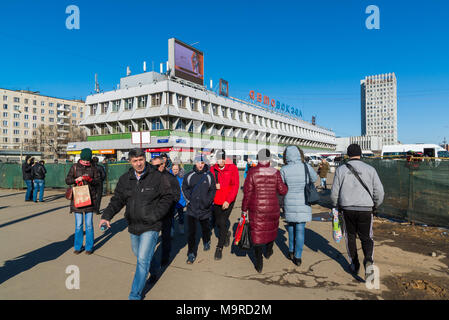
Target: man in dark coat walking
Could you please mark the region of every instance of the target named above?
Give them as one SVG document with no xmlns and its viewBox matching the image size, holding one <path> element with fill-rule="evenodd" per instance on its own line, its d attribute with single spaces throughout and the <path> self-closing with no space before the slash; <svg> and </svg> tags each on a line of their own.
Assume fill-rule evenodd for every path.
<svg viewBox="0 0 449 320">
<path fill-rule="evenodd" d="M 33 191 L 33 180 L 31 171 L 34 163 L 34 158 L 33 158 L 29 155 L 27 155 L 24 162 L 23 161 L 22 168 L 23 180 L 24 180 L 27 187 L 27 189 L 25 197 L 25 201 L 32 201 Z"/>
<path fill-rule="evenodd" d="M 210 250 L 210 246 L 211 232 L 209 220 L 211 216 L 211 212 L 216 191 L 216 183 L 207 163 L 207 159 L 202 153 L 195 157 L 193 170 L 188 173 L 184 178 L 182 186 L 182 191 L 187 203 L 187 211 L 186 211 L 188 227 L 188 255 L 187 264 L 192 264 L 196 258 L 196 225 L 198 221 L 201 226 L 204 251 Z"/>
<path fill-rule="evenodd" d="M 270 166 L 270 151 L 267 149 L 261 149 L 257 155 L 258 165 L 250 170 L 244 184 L 244 196 L 242 204 L 242 211 L 249 214 L 249 218 L 251 239 L 255 249 L 256 269 L 261 274 L 263 267 L 263 260 L 262 253 L 264 245 L 266 245 L 266 258 L 268 259 L 273 253 L 273 245 L 277 236 L 279 223 L 280 213 L 279 201 L 277 195 L 286 195 L 288 188 L 283 181 L 280 172 L 276 169 Z"/>
</svg>

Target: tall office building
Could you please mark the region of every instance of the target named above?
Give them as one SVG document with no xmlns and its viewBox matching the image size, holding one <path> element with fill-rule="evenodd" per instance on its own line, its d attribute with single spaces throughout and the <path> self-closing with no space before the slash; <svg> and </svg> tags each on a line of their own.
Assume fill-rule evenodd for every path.
<svg viewBox="0 0 449 320">
<path fill-rule="evenodd" d="M 375 136 L 380 136 L 383 140 L 383 145 L 398 144 L 397 121 L 397 81 L 394 73 L 377 75 L 368 76 L 360 82 L 361 86 L 361 127 L 362 135 Z"/>
<path fill-rule="evenodd" d="M 12 150 L 33 151 L 42 152 L 42 158 L 46 159 L 61 158 L 66 157 L 67 140 L 69 136 L 70 128 L 77 127 L 86 114 L 84 101 L 63 99 L 42 95 L 38 92 L 34 92 L 23 90 L 11 90 L 0 88 L 0 98 L 2 102 L 0 108 L 0 150 Z M 44 140 L 39 138 L 39 129 L 42 125 L 47 126 L 49 132 L 44 132 L 49 136 Z"/>
</svg>

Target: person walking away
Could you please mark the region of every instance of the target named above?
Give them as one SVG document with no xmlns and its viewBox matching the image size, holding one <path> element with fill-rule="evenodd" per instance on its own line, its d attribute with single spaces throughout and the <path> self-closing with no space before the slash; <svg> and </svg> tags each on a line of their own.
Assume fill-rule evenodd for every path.
<svg viewBox="0 0 449 320">
<path fill-rule="evenodd" d="M 38 202 L 37 195 L 38 191 L 39 193 L 39 202 L 44 202 L 43 198 L 44 194 L 45 182 L 45 176 L 47 172 L 45 168 L 41 163 L 42 162 L 37 162 L 35 161 L 32 166 L 31 172 L 32 176 L 33 184 L 34 184 L 33 199 L 34 202 Z"/>
<path fill-rule="evenodd" d="M 306 175 L 306 170 L 308 170 L 310 175 L 310 181 L 315 182 L 318 178 L 317 174 L 310 165 L 306 163 L 303 151 L 296 146 L 287 146 L 284 152 L 283 157 L 285 164 L 280 170 L 282 179 L 288 187 L 288 191 L 284 198 L 284 209 L 285 219 L 287 223 L 287 228 L 289 244 L 289 258 L 295 265 L 300 266 L 302 262 L 302 255 L 304 243 L 306 223 L 312 220 L 312 211 L 311 206 L 306 204 L 305 197 Z"/>
<path fill-rule="evenodd" d="M 164 218 L 162 223 L 161 242 L 162 250 L 161 267 L 166 267 L 169 263 L 170 254 L 171 248 L 171 231 L 173 223 L 174 218 L 174 214 L 176 205 L 180 199 L 181 192 L 178 180 L 174 175 L 167 170 L 165 166 L 165 162 L 162 157 L 157 156 L 152 159 L 151 164 L 165 176 L 169 180 L 171 188 L 173 195 L 173 201 L 168 211 L 168 214 Z"/>
<path fill-rule="evenodd" d="M 178 220 L 178 224 L 180 233 L 184 235 L 184 209 L 186 205 L 186 202 L 182 193 L 182 191 L 180 195 L 180 199 L 177 203 L 175 207 L 175 217 L 177 214 Z M 184 171 L 181 166 L 181 164 L 176 163 L 172 165 L 172 173 L 177 179 L 180 187 L 181 189 L 182 185 L 184 178 Z"/>
<path fill-rule="evenodd" d="M 258 164 L 250 170 L 244 184 L 244 195 L 242 205 L 242 210 L 249 218 L 251 239 L 254 246 L 256 263 L 255 266 L 257 271 L 261 274 L 263 267 L 263 258 L 262 256 L 264 245 L 266 250 L 266 259 L 269 259 L 273 253 L 273 245 L 277 236 L 280 216 L 280 209 L 277 194 L 284 195 L 288 192 L 288 188 L 282 180 L 280 172 L 276 169 L 270 166 L 270 151 L 267 149 L 261 149 L 257 156 Z"/>
<path fill-rule="evenodd" d="M 222 254 L 223 246 L 228 247 L 230 243 L 231 232 L 229 230 L 230 223 L 229 218 L 235 203 L 236 198 L 239 190 L 239 174 L 237 166 L 232 163 L 226 163 L 226 154 L 224 150 L 222 150 L 216 153 L 216 159 L 217 161 L 215 165 L 211 167 L 211 172 L 215 178 L 216 186 L 216 192 L 214 200 L 213 213 L 216 225 L 219 231 L 218 242 L 214 257 L 216 261 L 222 259 Z"/>
<path fill-rule="evenodd" d="M 173 201 L 173 195 L 171 186 L 167 176 L 163 174 L 154 167 L 145 161 L 145 152 L 141 149 L 131 149 L 128 155 L 130 163 L 132 167 L 120 177 L 111 199 L 107 207 L 103 209 L 99 227 L 104 224 L 110 229 L 110 222 L 117 213 L 126 205 L 125 215 L 128 225 L 128 230 L 130 234 L 131 244 L 132 250 L 137 259 L 136 269 L 129 296 L 129 300 L 140 300 L 145 286 L 151 263 L 162 226 L 163 219 L 168 213 Z"/>
<path fill-rule="evenodd" d="M 81 151 L 80 160 L 71 166 L 66 178 L 66 184 L 73 187 L 79 184 L 88 185 L 91 199 L 91 205 L 79 208 L 75 207 L 74 202 L 74 197 L 72 196 L 70 208 L 70 213 L 74 213 L 75 217 L 75 229 L 74 250 L 74 254 L 80 254 L 83 250 L 84 235 L 83 226 L 85 229 L 85 233 L 86 237 L 85 242 L 85 253 L 90 256 L 93 252 L 94 240 L 93 213 L 97 208 L 97 187 L 101 182 L 100 174 L 96 167 L 92 163 L 92 152 L 90 148 L 86 148 Z"/>
<path fill-rule="evenodd" d="M 347 149 L 347 154 L 349 158 L 347 164 L 339 166 L 336 171 L 331 191 L 331 198 L 333 207 L 337 208 L 342 218 L 342 224 L 352 270 L 354 274 L 358 274 L 360 267 L 356 243 L 356 235 L 361 240 L 364 257 L 363 263 L 365 268 L 365 276 L 368 277 L 369 267 L 374 264 L 373 253 L 374 248 L 373 233 L 373 212 L 382 204 L 384 197 L 384 190 L 382 184 L 376 171 L 373 167 L 365 163 L 360 160 L 362 153 L 359 144 L 351 144 Z"/>
<path fill-rule="evenodd" d="M 328 172 L 329 172 L 330 168 L 329 164 L 325 158 L 322 158 L 318 170 L 318 174 L 320 178 L 321 181 L 320 182 L 321 187 L 325 190 L 327 190 L 327 185 L 326 181 Z"/>
<path fill-rule="evenodd" d="M 103 194 L 103 185 L 106 178 L 106 171 L 102 164 L 101 166 L 99 163 L 99 158 L 97 157 L 93 157 L 92 160 L 92 164 L 98 171 L 100 175 L 100 183 L 95 187 L 96 197 L 96 208 L 95 213 L 99 214 L 101 207 L 101 202 Z"/>
<path fill-rule="evenodd" d="M 22 171 L 23 179 L 25 182 L 27 189 L 25 197 L 25 201 L 33 201 L 33 182 L 32 171 L 32 167 L 34 163 L 34 158 L 33 158 L 29 155 L 25 156 L 25 160 L 22 165 Z"/>
<path fill-rule="evenodd" d="M 196 225 L 198 221 L 201 225 L 202 233 L 203 247 L 204 251 L 210 250 L 211 229 L 209 219 L 211 216 L 211 211 L 216 191 L 216 187 L 215 180 L 211 172 L 207 163 L 207 158 L 202 154 L 195 156 L 193 170 L 185 175 L 182 185 L 182 192 L 187 204 L 187 210 L 186 210 L 188 229 L 188 258 L 186 264 L 193 264 L 197 256 L 196 239 Z"/>
</svg>

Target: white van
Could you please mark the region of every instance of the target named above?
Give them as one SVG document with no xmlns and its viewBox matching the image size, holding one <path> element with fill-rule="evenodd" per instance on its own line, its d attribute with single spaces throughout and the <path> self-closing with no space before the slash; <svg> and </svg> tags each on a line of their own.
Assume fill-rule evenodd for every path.
<svg viewBox="0 0 449 320">
<path fill-rule="evenodd" d="M 441 147 L 435 144 L 400 144 L 398 145 L 387 145 L 382 148 L 382 157 L 385 157 L 385 159 L 392 158 L 406 158 L 408 151 L 419 152 L 423 153 L 424 157 L 439 158 L 449 158 L 449 152 Z"/>
</svg>

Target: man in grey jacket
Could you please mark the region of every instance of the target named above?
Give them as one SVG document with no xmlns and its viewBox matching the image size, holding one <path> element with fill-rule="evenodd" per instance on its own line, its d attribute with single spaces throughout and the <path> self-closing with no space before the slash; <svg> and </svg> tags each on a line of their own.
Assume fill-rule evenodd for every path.
<svg viewBox="0 0 449 320">
<path fill-rule="evenodd" d="M 372 269 L 368 267 L 373 264 L 373 254 L 374 246 L 372 225 L 373 227 L 373 211 L 382 204 L 384 196 L 384 192 L 382 184 L 375 169 L 371 166 L 359 160 L 362 153 L 359 144 L 351 144 L 347 149 L 347 154 L 349 157 L 348 165 L 341 165 L 336 171 L 331 192 L 332 206 L 338 208 L 342 218 L 343 226 L 343 230 L 346 240 L 347 248 L 352 270 L 357 275 L 361 266 L 358 257 L 356 242 L 356 234 L 361 241 L 364 258 L 365 275 L 368 276 Z"/>
</svg>

